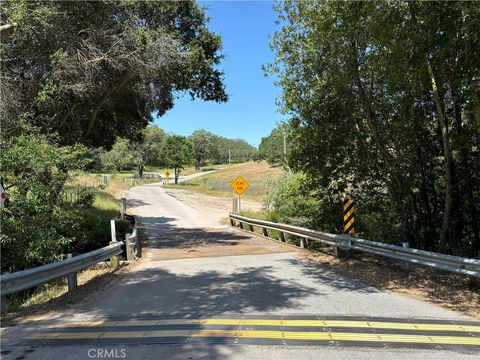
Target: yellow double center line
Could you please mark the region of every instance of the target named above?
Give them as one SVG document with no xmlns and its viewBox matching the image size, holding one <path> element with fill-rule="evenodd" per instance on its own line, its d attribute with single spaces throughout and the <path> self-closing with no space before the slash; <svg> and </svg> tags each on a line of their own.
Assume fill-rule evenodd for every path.
<svg viewBox="0 0 480 360">
<path fill-rule="evenodd" d="M 480 326 L 434 323 L 408 323 L 396 322 L 362 321 L 332 320 L 282 320 L 260 319 L 232 319 L 212 318 L 210 319 L 174 319 L 152 320 L 107 321 L 79 322 L 69 322 L 58 325 L 58 327 L 101 327 L 124 326 L 145 326 L 168 325 L 186 325 L 190 324 L 199 325 L 220 325 L 243 326 L 273 326 L 296 327 L 324 327 L 367 328 L 409 330 L 430 331 L 480 332 Z"/>
<path fill-rule="evenodd" d="M 127 327 L 173 325 L 217 325 L 246 327 L 251 326 L 312 327 L 335 328 L 362 328 L 369 333 L 325 331 L 293 331 L 259 330 L 244 329 L 232 330 L 202 329 L 142 330 L 114 331 L 87 331 L 47 332 L 34 334 L 28 339 L 63 340 L 88 339 L 121 339 L 189 337 L 211 337 L 263 339 L 304 340 L 332 341 L 367 342 L 428 344 L 469 345 L 480 346 L 480 338 L 470 333 L 480 333 L 480 326 L 462 324 L 434 323 L 414 323 L 371 321 L 345 320 L 283 320 L 261 319 L 174 319 L 152 320 L 112 321 L 72 322 L 57 325 L 56 328 L 74 328 Z M 372 329 L 407 330 L 433 332 L 427 335 L 423 334 L 409 334 L 381 333 L 371 332 Z M 433 331 L 449 331 L 461 333 L 469 333 L 469 336 L 447 336 L 437 335 Z"/>
</svg>

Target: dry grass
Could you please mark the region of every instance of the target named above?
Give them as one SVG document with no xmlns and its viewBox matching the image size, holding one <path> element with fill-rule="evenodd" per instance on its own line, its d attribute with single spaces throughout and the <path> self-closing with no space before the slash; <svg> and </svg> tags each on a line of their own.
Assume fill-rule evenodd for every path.
<svg viewBox="0 0 480 360">
<path fill-rule="evenodd" d="M 168 185 L 169 188 L 177 188 L 205 194 L 215 196 L 231 197 L 233 192 L 230 185 L 238 176 L 242 176 L 250 185 L 249 189 L 244 193 L 243 198 L 259 202 L 263 201 L 263 197 L 267 190 L 268 180 L 280 176 L 284 171 L 280 168 L 271 166 L 265 162 L 247 162 L 249 163 L 235 164 L 227 166 L 216 172 L 197 178 L 174 185 Z"/>
</svg>

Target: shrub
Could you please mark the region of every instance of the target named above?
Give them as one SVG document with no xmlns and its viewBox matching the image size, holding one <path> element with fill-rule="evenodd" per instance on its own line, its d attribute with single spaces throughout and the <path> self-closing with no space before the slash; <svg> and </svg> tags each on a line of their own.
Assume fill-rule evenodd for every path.
<svg viewBox="0 0 480 360">
<path fill-rule="evenodd" d="M 80 169 L 86 163 L 85 148 L 81 146 L 74 146 L 62 147 L 51 144 L 44 139 L 33 136 L 21 136 L 6 140 L 2 139 L 0 155 L 0 161 L 2 166 L 1 181 L 7 192 L 9 203 L 1 209 L 2 231 L 0 240 L 1 244 L 1 250 L 2 270 L 12 272 L 54 261 L 60 257 L 63 249 L 75 239 L 62 234 L 61 228 L 67 226 L 75 229 L 76 223 L 73 217 L 69 215 L 70 209 L 65 209 L 61 198 L 61 194 L 71 171 Z"/>
<path fill-rule="evenodd" d="M 95 198 L 98 192 L 98 190 L 94 188 L 81 188 L 78 198 L 77 203 L 78 206 L 85 209 L 90 208 L 92 208 L 95 200 Z"/>
</svg>

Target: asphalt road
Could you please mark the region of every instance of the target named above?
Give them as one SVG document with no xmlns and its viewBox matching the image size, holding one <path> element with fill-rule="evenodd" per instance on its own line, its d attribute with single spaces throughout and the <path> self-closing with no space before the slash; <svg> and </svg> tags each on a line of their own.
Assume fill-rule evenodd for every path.
<svg viewBox="0 0 480 360">
<path fill-rule="evenodd" d="M 152 359 L 428 359 L 477 359 L 480 348 L 477 344 L 480 331 L 480 323 L 469 317 L 410 297 L 374 288 L 355 280 L 339 275 L 301 259 L 293 248 L 249 234 L 241 233 L 220 223 L 225 214 L 215 208 L 190 206 L 156 183 L 131 189 L 129 208 L 140 220 L 145 241 L 145 255 L 132 271 L 94 297 L 46 320 L 4 330 L 2 334 L 2 359 L 80 359 L 103 358 Z"/>
</svg>

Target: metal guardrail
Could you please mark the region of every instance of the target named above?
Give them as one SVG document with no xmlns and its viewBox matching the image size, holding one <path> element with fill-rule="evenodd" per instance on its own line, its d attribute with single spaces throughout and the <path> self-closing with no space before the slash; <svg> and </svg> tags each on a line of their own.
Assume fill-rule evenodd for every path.
<svg viewBox="0 0 480 360">
<path fill-rule="evenodd" d="M 115 269 L 119 267 L 119 255 L 123 253 L 123 248 L 124 242 L 117 242 L 116 237 L 115 224 L 115 220 L 111 220 L 111 230 L 112 240 L 108 246 L 83 254 L 74 257 L 70 254 L 67 254 L 67 259 L 58 261 L 53 263 L 22 271 L 0 275 L 1 303 L 1 312 L 6 308 L 6 296 L 24 290 L 37 286 L 58 278 L 67 276 L 68 282 L 68 289 L 70 291 L 77 287 L 77 272 L 105 260 L 110 259 L 110 266 Z M 127 256 L 127 260 L 134 260 L 141 257 L 141 241 L 138 233 L 135 219 L 133 216 L 125 214 L 126 208 L 126 200 L 121 198 L 121 218 L 135 223 L 133 234 L 125 234 L 125 251 Z"/>
<path fill-rule="evenodd" d="M 289 234 L 294 236 L 300 238 L 300 246 L 304 248 L 308 247 L 308 240 L 320 242 L 345 250 L 351 249 L 394 259 L 399 260 L 405 263 L 411 263 L 462 274 L 480 278 L 480 260 L 466 258 L 436 253 L 427 251 L 371 241 L 357 238 L 346 235 L 336 235 L 308 229 L 301 227 L 248 218 L 238 215 L 230 213 L 229 216 L 231 225 L 235 227 L 237 221 L 241 229 L 245 230 L 244 225 L 248 225 L 251 232 L 254 226 L 261 228 L 264 236 L 268 236 L 268 230 L 278 231 L 280 235 L 280 241 L 285 242 L 285 234 Z"/>
<path fill-rule="evenodd" d="M 96 264 L 102 261 L 118 255 L 122 253 L 122 242 L 118 242 L 96 250 L 70 258 L 30 269 L 0 276 L 0 284 L 2 296 L 12 294 L 30 288 L 34 287 L 55 279 L 69 275 Z"/>
</svg>

